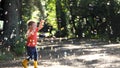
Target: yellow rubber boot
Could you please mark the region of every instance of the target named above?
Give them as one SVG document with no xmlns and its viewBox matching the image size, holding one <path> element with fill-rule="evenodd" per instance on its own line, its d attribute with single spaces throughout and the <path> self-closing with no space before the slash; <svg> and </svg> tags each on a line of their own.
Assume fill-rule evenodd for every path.
<svg viewBox="0 0 120 68">
<path fill-rule="evenodd" d="M 26 60 L 23 60 L 22 64 L 24 68 L 29 68 L 27 67 L 28 61 L 29 60 L 24 59 Z"/>
<path fill-rule="evenodd" d="M 34 68 L 38 68 L 38 64 L 37 61 L 34 61 Z"/>
</svg>

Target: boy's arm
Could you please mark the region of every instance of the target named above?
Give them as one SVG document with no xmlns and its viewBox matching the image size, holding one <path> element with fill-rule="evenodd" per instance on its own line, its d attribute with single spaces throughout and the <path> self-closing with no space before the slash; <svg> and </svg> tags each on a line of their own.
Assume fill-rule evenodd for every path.
<svg viewBox="0 0 120 68">
<path fill-rule="evenodd" d="M 30 34 L 29 30 L 27 30 L 26 35 L 27 39 L 30 35 Z"/>
<path fill-rule="evenodd" d="M 34 30 L 30 32 L 30 29 L 28 29 L 26 35 L 27 38 L 31 36 L 34 32 Z"/>
<path fill-rule="evenodd" d="M 44 20 L 41 20 L 38 27 L 38 31 L 42 29 L 43 27 Z"/>
</svg>

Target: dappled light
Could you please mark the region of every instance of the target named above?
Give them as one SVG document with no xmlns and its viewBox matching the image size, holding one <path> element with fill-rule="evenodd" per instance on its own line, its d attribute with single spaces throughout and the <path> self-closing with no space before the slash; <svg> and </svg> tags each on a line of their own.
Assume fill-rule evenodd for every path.
<svg viewBox="0 0 120 68">
<path fill-rule="evenodd" d="M 37 67 L 46 68 L 56 68 L 54 67 L 62 68 L 60 67 L 65 68 L 82 68 L 80 67 L 85 68 L 91 67 L 100 68 L 107 68 L 111 67 L 113 68 L 120 67 L 120 63 L 119 65 L 120 60 L 119 55 L 120 57 L 119 53 L 120 49 L 119 51 L 120 46 L 119 46 L 120 44 L 110 44 L 97 40 L 85 40 L 69 39 L 64 39 L 60 38 L 62 39 L 57 40 L 59 39 L 45 39 L 43 44 L 38 45 L 39 55 L 39 66 Z M 18 63 L 19 64 L 14 63 L 11 64 L 16 64 L 16 66 L 18 65 L 18 68 L 22 65 L 19 65 L 20 61 L 20 59 L 15 58 L 15 61 L 18 61 Z M 32 62 L 29 63 L 29 68 L 30 68 L 34 67 L 32 66 Z M 3 63 L 3 66 L 6 67 L 8 66 L 4 66 L 4 64 Z M 51 40 L 53 41 L 51 44 Z M 60 40 L 62 41 L 59 41 Z M 4 53 L 5 55 L 5 52 Z"/>
<path fill-rule="evenodd" d="M 34 47 L 37 55 L 37 51 L 38 51 L 38 68 L 92 68 L 120 68 L 120 18 L 120 0 L 29 0 L 31 1 L 25 0 L 0 0 L 0 67 L 3 68 L 22 68 L 21 60 L 28 58 L 27 53 L 26 45 L 31 48 Z M 35 66 L 33 62 L 37 60 L 32 60 L 32 57 L 37 57 L 34 53 L 35 56 L 31 56 L 30 62 L 29 60 L 28 66 L 29 68 L 33 68 Z M 31 24 L 28 23 L 32 21 L 36 23 L 35 25 Z M 32 28 L 34 26 L 36 29 Z M 32 44 L 36 44 L 34 45 L 32 47 Z"/>
<path fill-rule="evenodd" d="M 55 45 L 54 44 L 50 44 L 50 50 L 49 47 L 45 47 L 44 49 L 40 50 L 40 53 L 39 53 L 41 57 L 40 59 L 44 59 L 45 60 L 41 60 L 40 64 L 44 64 L 41 66 L 49 67 L 47 68 L 56 67 L 56 65 L 59 67 L 64 67 L 64 66 L 68 68 L 78 68 L 82 67 L 85 68 L 90 67 L 103 68 L 107 68 L 112 66 L 114 68 L 114 67 L 118 67 L 120 66 L 119 63 L 120 59 L 118 54 L 119 50 L 114 51 L 114 53 L 113 55 L 111 50 L 115 50 L 116 48 L 120 47 L 119 44 L 109 44 L 102 42 L 99 41 L 98 45 L 97 42 L 97 41 L 93 43 L 93 41 L 86 41 L 78 40 L 80 41 L 76 40 L 66 40 L 66 42 L 64 41 L 61 42 L 57 41 L 55 41 L 60 43 Z M 52 50 L 51 48 L 52 46 Z M 70 41 L 72 42 L 69 42 Z M 75 43 L 72 43 L 73 42 Z M 62 45 L 59 45 L 60 44 Z M 49 61 L 51 62 L 48 62 Z M 114 63 L 115 62 L 117 63 Z M 57 64 L 54 64 L 55 63 Z"/>
<path fill-rule="evenodd" d="M 41 50 L 40 51 L 41 58 L 39 59 L 44 59 L 46 60 L 41 60 L 40 64 L 41 66 L 41 67 L 45 68 L 43 67 L 49 68 L 53 68 L 57 66 L 57 67 L 61 67 L 65 68 L 63 67 L 70 68 L 75 68 L 84 67 L 82 68 L 91 67 L 95 67 L 100 68 L 112 66 L 115 67 L 120 65 L 117 63 L 113 63 L 111 62 L 115 62 L 119 61 L 119 57 L 109 54 L 111 53 L 106 53 L 110 51 L 106 49 L 110 49 L 106 47 L 110 45 L 108 44 L 109 45 L 104 44 L 106 45 L 102 45 L 98 44 L 101 46 L 98 46 L 92 45 L 94 43 L 90 43 L 92 44 L 90 45 L 87 44 L 89 43 L 85 43 L 86 42 L 88 41 L 84 41 L 84 43 L 83 45 L 83 43 L 81 44 L 75 45 L 75 43 L 78 43 L 74 41 L 74 44 L 70 43 L 72 42 L 67 42 L 61 45 L 60 46 L 61 46 L 63 47 L 59 47 L 59 46 L 58 44 L 58 47 L 54 46 L 51 50 L 51 47 L 49 51 L 48 47 L 47 49 L 45 48 Z M 82 42 L 81 40 L 80 42 Z M 73 40 L 72 41 L 73 43 Z M 114 46 L 115 48 L 115 45 Z"/>
</svg>

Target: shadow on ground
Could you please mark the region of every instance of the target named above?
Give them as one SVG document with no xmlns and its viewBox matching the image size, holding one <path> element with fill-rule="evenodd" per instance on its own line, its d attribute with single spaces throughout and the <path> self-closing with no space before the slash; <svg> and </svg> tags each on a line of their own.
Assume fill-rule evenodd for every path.
<svg viewBox="0 0 120 68">
<path fill-rule="evenodd" d="M 120 68 L 120 44 L 109 44 L 106 42 L 105 42 L 98 40 L 84 40 L 74 39 L 71 39 L 67 40 L 53 40 L 42 42 L 43 43 L 39 44 L 38 48 L 39 56 L 39 67 L 42 68 L 57 68 L 55 67 L 60 68 L 58 67 L 67 68 Z M 22 68 L 21 61 L 22 61 L 24 57 L 17 57 L 20 59 L 9 61 L 1 61 L 0 63 L 0 67 L 3 68 Z M 31 66 L 33 65 L 31 60 L 31 62 L 29 64 L 30 67 L 28 68 L 32 68 Z"/>
</svg>

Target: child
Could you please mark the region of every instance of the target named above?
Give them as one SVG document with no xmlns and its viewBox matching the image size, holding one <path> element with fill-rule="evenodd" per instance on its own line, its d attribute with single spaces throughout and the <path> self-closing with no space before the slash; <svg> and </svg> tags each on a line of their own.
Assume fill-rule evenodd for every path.
<svg viewBox="0 0 120 68">
<path fill-rule="evenodd" d="M 22 64 L 24 68 L 27 68 L 27 64 L 30 59 L 34 59 L 34 68 L 37 68 L 37 56 L 38 56 L 36 47 L 37 43 L 37 32 L 43 28 L 42 23 L 44 23 L 44 20 L 41 20 L 38 27 L 37 28 L 37 24 L 33 21 L 28 22 L 28 29 L 26 34 L 27 40 L 27 44 L 26 45 L 28 57 L 27 59 L 23 60 Z"/>
</svg>

